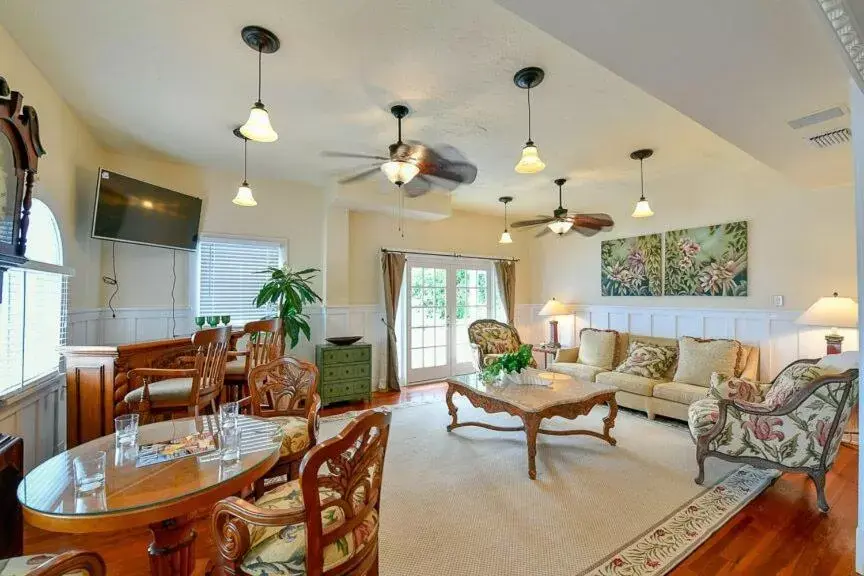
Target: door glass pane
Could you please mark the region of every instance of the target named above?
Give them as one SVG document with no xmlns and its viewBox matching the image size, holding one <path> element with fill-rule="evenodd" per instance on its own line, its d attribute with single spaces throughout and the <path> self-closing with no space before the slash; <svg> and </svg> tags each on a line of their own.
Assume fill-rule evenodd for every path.
<svg viewBox="0 0 864 576">
<path fill-rule="evenodd" d="M 488 274 L 486 270 L 461 269 L 456 271 L 456 287 L 455 332 L 456 362 L 460 364 L 466 364 L 471 362 L 472 356 L 467 330 L 468 325 L 475 320 L 489 317 L 487 300 L 488 282 Z"/>
<path fill-rule="evenodd" d="M 410 347 L 411 351 L 410 368 L 414 370 L 447 366 L 448 335 L 447 330 L 447 272 L 446 268 L 424 267 L 412 267 L 410 275 L 411 289 L 411 296 L 409 320 L 410 326 Z"/>
</svg>

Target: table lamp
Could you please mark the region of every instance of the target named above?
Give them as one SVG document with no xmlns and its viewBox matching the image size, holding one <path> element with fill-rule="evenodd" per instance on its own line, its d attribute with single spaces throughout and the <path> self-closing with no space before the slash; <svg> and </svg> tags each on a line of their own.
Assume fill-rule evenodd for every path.
<svg viewBox="0 0 864 576">
<path fill-rule="evenodd" d="M 839 297 L 837 292 L 833 292 L 833 296 L 821 298 L 811 306 L 796 320 L 796 324 L 814 326 L 831 327 L 831 331 L 825 336 L 828 355 L 841 353 L 843 337 L 837 332 L 837 328 L 855 328 L 858 324 L 858 304 L 850 298 Z"/>
<path fill-rule="evenodd" d="M 548 300 L 539 313 L 540 316 L 549 317 L 553 317 L 549 321 L 549 341 L 547 344 L 556 348 L 560 346 L 558 339 L 558 322 L 554 317 L 557 316 L 569 314 L 570 310 L 568 306 L 553 298 Z"/>
</svg>

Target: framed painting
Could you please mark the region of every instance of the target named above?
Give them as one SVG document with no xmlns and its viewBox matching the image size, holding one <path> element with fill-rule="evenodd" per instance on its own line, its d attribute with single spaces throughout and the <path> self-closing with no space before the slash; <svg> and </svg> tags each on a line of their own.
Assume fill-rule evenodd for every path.
<svg viewBox="0 0 864 576">
<path fill-rule="evenodd" d="M 601 296 L 658 296 L 662 294 L 662 236 L 658 234 L 603 241 L 601 245 Z"/>
<path fill-rule="evenodd" d="M 744 221 L 665 232 L 665 295 L 724 296 L 748 296 L 748 223 Z"/>
</svg>

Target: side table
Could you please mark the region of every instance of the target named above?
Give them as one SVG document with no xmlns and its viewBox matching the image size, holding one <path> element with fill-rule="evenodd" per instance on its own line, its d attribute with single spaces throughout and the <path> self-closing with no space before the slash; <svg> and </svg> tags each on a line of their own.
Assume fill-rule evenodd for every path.
<svg viewBox="0 0 864 576">
<path fill-rule="evenodd" d="M 560 346 L 555 347 L 542 344 L 539 345 L 534 345 L 531 349 L 535 352 L 542 353 L 544 356 L 544 369 L 548 367 L 548 358 L 550 354 L 554 357 L 554 356 L 560 348 Z"/>
</svg>

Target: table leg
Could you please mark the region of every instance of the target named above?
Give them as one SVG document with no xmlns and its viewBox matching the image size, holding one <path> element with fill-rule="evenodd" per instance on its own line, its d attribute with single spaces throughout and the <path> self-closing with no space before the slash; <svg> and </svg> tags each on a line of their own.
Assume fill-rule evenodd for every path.
<svg viewBox="0 0 864 576">
<path fill-rule="evenodd" d="M 448 412 L 451 417 L 451 424 L 447 426 L 448 433 L 456 427 L 458 423 L 457 414 L 458 410 L 453 401 L 453 396 L 455 391 L 453 387 L 448 384 L 448 389 L 446 395 L 446 403 L 448 408 Z"/>
<path fill-rule="evenodd" d="M 153 536 L 153 540 L 148 549 L 150 560 L 150 573 L 154 576 L 191 576 L 195 569 L 195 541 L 196 537 L 191 516 L 185 515 L 149 525 Z"/>
<path fill-rule="evenodd" d="M 532 415 L 525 415 L 522 417 L 526 434 L 528 454 L 529 476 L 530 479 L 536 479 L 536 442 L 539 426 L 540 428 L 540 418 Z"/>
<path fill-rule="evenodd" d="M 610 434 L 611 429 L 614 427 L 618 409 L 616 398 L 614 396 L 607 402 L 609 409 L 609 414 L 603 420 L 604 424 L 603 437 L 608 441 L 610 445 L 614 446 L 618 443 Z"/>
</svg>

